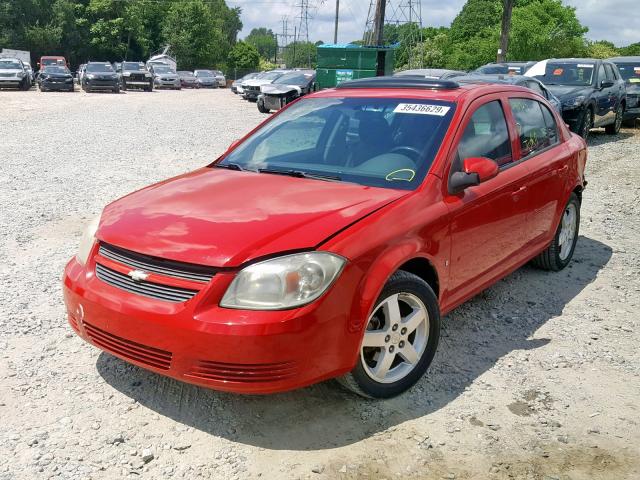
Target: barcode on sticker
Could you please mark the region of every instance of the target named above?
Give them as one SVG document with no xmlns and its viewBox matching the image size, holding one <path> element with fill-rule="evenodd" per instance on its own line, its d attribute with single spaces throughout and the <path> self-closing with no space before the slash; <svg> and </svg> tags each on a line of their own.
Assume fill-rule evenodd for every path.
<svg viewBox="0 0 640 480">
<path fill-rule="evenodd" d="M 394 113 L 403 113 L 420 114 L 431 115 L 444 116 L 449 111 L 450 107 L 446 106 L 425 104 L 416 104 L 400 103 L 394 108 Z"/>
</svg>

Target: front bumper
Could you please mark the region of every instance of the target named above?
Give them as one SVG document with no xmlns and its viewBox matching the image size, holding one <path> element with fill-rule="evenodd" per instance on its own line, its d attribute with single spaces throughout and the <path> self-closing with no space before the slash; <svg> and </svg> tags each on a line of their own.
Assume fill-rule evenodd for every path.
<svg viewBox="0 0 640 480">
<path fill-rule="evenodd" d="M 118 79 L 111 80 L 107 80 L 87 79 L 85 82 L 85 87 L 89 90 L 113 90 L 119 87 L 119 83 Z"/>
<path fill-rule="evenodd" d="M 626 102 L 626 107 L 623 118 L 626 120 L 640 118 L 640 94 L 631 94 L 627 93 Z"/>
<path fill-rule="evenodd" d="M 171 79 L 163 80 L 165 79 L 156 78 L 154 81 L 154 86 L 157 88 L 181 88 L 181 83 L 179 79 Z"/>
<path fill-rule="evenodd" d="M 248 100 L 257 100 L 258 97 L 261 93 L 259 89 L 257 90 L 250 89 L 244 88 L 243 93 L 244 98 Z"/>
<path fill-rule="evenodd" d="M 216 304 L 234 277 L 232 272 L 217 273 L 206 287 L 191 299 L 181 303 L 164 302 L 130 293 L 103 282 L 95 276 L 95 265 L 91 259 L 86 268 L 73 259 L 67 264 L 63 277 L 63 290 L 69 323 L 77 334 L 90 343 L 132 364 L 175 379 L 215 389 L 243 393 L 270 393 L 294 389 L 346 373 L 354 366 L 360 341 L 359 333 L 349 331 L 348 324 L 353 288 L 357 283 L 358 270 L 347 265 L 338 280 L 323 297 L 301 308 L 281 311 L 252 311 L 221 308 Z"/>
<path fill-rule="evenodd" d="M 24 76 L 23 78 L 15 77 L 0 77 L 0 88 L 13 87 L 17 87 L 21 85 L 24 79 Z"/>
<path fill-rule="evenodd" d="M 69 81 L 61 81 L 43 80 L 40 86 L 52 90 L 74 90 L 74 84 L 73 80 Z"/>
<path fill-rule="evenodd" d="M 284 96 L 263 95 L 262 97 L 264 105 L 267 109 L 272 110 L 277 110 L 281 109 L 284 105 L 286 100 Z"/>
</svg>

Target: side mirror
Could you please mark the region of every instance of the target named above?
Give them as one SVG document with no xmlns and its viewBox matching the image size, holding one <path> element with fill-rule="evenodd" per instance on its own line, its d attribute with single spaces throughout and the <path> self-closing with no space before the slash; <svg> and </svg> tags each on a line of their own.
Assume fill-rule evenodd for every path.
<svg viewBox="0 0 640 480">
<path fill-rule="evenodd" d="M 450 182 L 450 189 L 452 193 L 457 193 L 471 186 L 478 185 L 497 176 L 499 168 L 496 162 L 488 158 L 482 157 L 472 157 L 464 160 L 462 171 L 456 172 L 451 175 Z"/>
<path fill-rule="evenodd" d="M 607 79 L 600 81 L 600 89 L 607 88 L 614 86 L 614 81 Z"/>
</svg>

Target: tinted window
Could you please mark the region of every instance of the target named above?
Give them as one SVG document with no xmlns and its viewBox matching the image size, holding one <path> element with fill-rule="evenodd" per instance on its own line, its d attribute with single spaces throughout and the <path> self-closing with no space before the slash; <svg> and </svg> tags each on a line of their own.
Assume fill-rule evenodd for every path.
<svg viewBox="0 0 640 480">
<path fill-rule="evenodd" d="M 290 106 L 264 125 L 260 129 L 222 160 L 220 164 L 234 163 L 248 170 L 270 169 L 336 177 L 341 180 L 367 185 L 401 189 L 414 189 L 421 183 L 441 143 L 455 109 L 455 104 L 433 100 L 406 100 L 390 98 L 307 98 Z"/>
<path fill-rule="evenodd" d="M 458 156 L 460 161 L 474 157 L 486 157 L 494 160 L 501 166 L 512 161 L 512 155 L 509 136 L 505 117 L 499 101 L 492 101 L 477 109 L 473 114 L 466 128 L 458 147 Z"/>
<path fill-rule="evenodd" d="M 528 88 L 529 88 L 538 93 L 544 96 L 546 96 L 545 95 L 541 87 L 537 82 L 533 81 L 528 81 L 527 84 Z"/>
<path fill-rule="evenodd" d="M 606 73 L 606 78 L 610 80 L 614 81 L 616 80 L 616 76 L 612 67 L 608 64 L 604 64 Z"/>
<path fill-rule="evenodd" d="M 623 64 L 621 63 L 617 63 L 618 70 L 623 78 L 627 84 L 640 84 L 640 62 L 638 63 L 627 63 Z"/>
<path fill-rule="evenodd" d="M 544 75 L 535 75 L 535 78 L 539 80 L 546 85 L 552 85 L 556 84 L 582 86 L 590 85 L 592 82 L 595 64 L 547 62 Z"/>
<path fill-rule="evenodd" d="M 544 105 L 540 104 L 542 111 L 546 127 L 547 127 L 547 135 L 549 139 L 550 144 L 554 144 L 559 140 L 558 133 L 558 127 L 555 118 L 549 109 Z"/>
<path fill-rule="evenodd" d="M 602 82 L 601 81 L 606 79 L 606 74 L 603 63 L 601 64 L 598 69 L 598 82 Z"/>
<path fill-rule="evenodd" d="M 525 157 L 534 153 L 552 144 L 549 138 L 547 127 L 543 116 L 542 105 L 533 99 L 517 99 L 509 99 L 509 103 L 515 119 L 521 150 L 521 156 Z"/>
</svg>

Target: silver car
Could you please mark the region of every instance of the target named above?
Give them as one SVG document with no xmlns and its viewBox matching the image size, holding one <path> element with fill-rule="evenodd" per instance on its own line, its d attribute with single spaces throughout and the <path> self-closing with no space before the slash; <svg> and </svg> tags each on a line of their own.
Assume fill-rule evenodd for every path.
<svg viewBox="0 0 640 480">
<path fill-rule="evenodd" d="M 0 88 L 4 88 L 8 87 L 19 88 L 23 90 L 29 90 L 31 87 L 31 83 L 30 76 L 22 61 L 17 58 L 0 58 Z"/>
<path fill-rule="evenodd" d="M 153 75 L 155 88 L 167 88 L 181 90 L 181 82 L 179 76 L 169 65 L 153 63 L 150 66 Z"/>
<path fill-rule="evenodd" d="M 200 69 L 194 71 L 194 75 L 196 76 L 201 87 L 215 88 L 219 86 L 218 80 L 217 80 L 215 75 L 214 75 L 213 71 L 209 70 Z"/>
<path fill-rule="evenodd" d="M 212 72 L 217 83 L 219 88 L 226 88 L 226 79 L 224 75 L 221 71 L 215 70 L 212 71 Z"/>
</svg>

